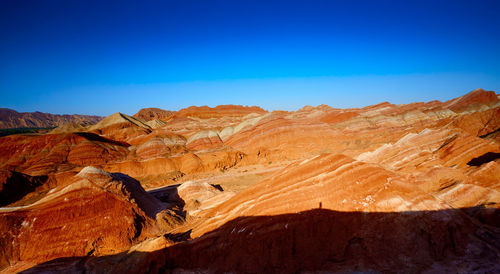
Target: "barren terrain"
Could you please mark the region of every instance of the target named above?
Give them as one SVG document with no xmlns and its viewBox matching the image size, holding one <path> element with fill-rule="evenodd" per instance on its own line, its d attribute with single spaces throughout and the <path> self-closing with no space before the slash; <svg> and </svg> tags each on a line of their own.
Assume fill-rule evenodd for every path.
<svg viewBox="0 0 500 274">
<path fill-rule="evenodd" d="M 0 271 L 7 273 L 51 271 L 100 273 L 147 272 L 244 272 L 248 273 L 325 271 L 342 272 L 500 272 L 500 96 L 493 91 L 478 89 L 446 102 L 435 101 L 396 105 L 386 102 L 361 108 L 339 109 L 325 105 L 304 107 L 296 111 L 267 111 L 259 107 L 227 105 L 214 107 L 190 107 L 175 112 L 153 108 L 143 109 L 134 115 L 115 113 L 103 119 L 91 118 L 92 123 L 53 124 L 60 127 L 46 134 L 15 134 L 0 138 Z"/>
</svg>

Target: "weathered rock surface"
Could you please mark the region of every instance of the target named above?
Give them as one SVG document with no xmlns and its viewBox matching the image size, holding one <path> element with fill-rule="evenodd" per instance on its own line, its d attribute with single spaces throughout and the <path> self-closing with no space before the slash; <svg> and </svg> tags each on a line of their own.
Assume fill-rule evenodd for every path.
<svg viewBox="0 0 500 274">
<path fill-rule="evenodd" d="M 0 208 L 0 244 L 1 248 L 0 259 L 2 268 L 17 261 L 43 262 L 54 258 L 63 257 L 112 254 L 126 250 L 136 243 L 159 232 L 153 222 L 157 213 L 163 209 L 162 204 L 152 196 L 146 193 L 137 181 L 123 174 L 111 174 L 92 167 L 86 167 L 73 178 L 71 183 L 66 186 L 55 188 L 40 200 L 28 206 Z"/>
<path fill-rule="evenodd" d="M 494 91 L 486 91 L 482 89 L 477 89 L 465 95 L 452 100 L 446 102 L 445 106 L 451 110 L 456 112 L 484 110 L 491 106 L 498 105 L 500 101 L 498 97 Z"/>
<path fill-rule="evenodd" d="M 100 121 L 104 117 L 85 115 L 59 115 L 37 112 L 28 112 L 20 113 L 14 110 L 4 108 L 0 108 L 0 128 L 43 128 L 56 127 L 67 124 L 94 124 Z"/>
<path fill-rule="evenodd" d="M 0 207 L 8 205 L 17 201 L 21 199 L 28 194 L 34 191 L 48 180 L 48 176 L 36 176 L 34 177 L 24 174 L 13 171 L 5 170 L 0 170 Z"/>
<path fill-rule="evenodd" d="M 223 144 L 222 140 L 217 132 L 213 131 L 201 131 L 194 135 L 189 138 L 186 143 L 186 147 L 189 149 L 194 150 L 198 150 L 217 147 L 222 145 Z"/>
<path fill-rule="evenodd" d="M 108 139 L 91 133 L 72 133 L 70 134 L 61 134 L 31 135 L 27 136 L 21 135 L 13 135 L 0 138 L 0 167 L 25 173 L 31 175 L 44 175 L 52 173 L 61 172 L 88 165 L 102 165 L 108 162 L 120 160 L 128 154 L 127 144 Z"/>
<path fill-rule="evenodd" d="M 66 133 L 79 132 L 83 132 L 87 131 L 90 126 L 92 126 L 92 124 L 88 123 L 81 123 L 79 124 L 67 124 L 61 125 L 53 129 L 48 133 L 51 134 L 59 134 Z"/>
<path fill-rule="evenodd" d="M 433 197 L 419 189 L 414 183 L 395 173 L 387 170 L 379 166 L 358 161 L 344 155 L 323 154 L 306 160 L 297 162 L 276 173 L 255 185 L 239 193 L 227 201 L 214 208 L 207 216 L 214 217 L 194 226 L 192 236 L 197 237 L 212 230 L 237 217 L 261 215 L 274 215 L 292 213 L 318 208 L 343 211 L 388 212 L 435 210 L 449 208 Z"/>
<path fill-rule="evenodd" d="M 115 225 L 127 233 L 113 235 L 120 230 L 112 224 L 106 241 L 94 240 L 90 246 L 99 252 L 90 257 L 83 253 L 93 250 L 81 240 L 91 237 L 80 231 L 73 240 L 60 236 L 56 242 L 73 241 L 80 251 L 25 252 L 22 258 L 10 247 L 4 252 L 17 261 L 8 271 L 23 270 L 43 261 L 67 255 L 76 257 L 49 262 L 30 269 L 34 271 L 57 269 L 62 271 L 161 272 L 167 271 L 248 272 L 354 271 L 369 272 L 498 272 L 500 241 L 499 231 L 500 179 L 500 104 L 497 94 L 479 89 L 447 102 L 436 101 L 396 105 L 386 102 L 362 108 L 338 109 L 324 105 L 308 106 L 293 112 L 277 111 L 267 112 L 257 107 L 229 106 L 187 108 L 176 112 L 145 108 L 133 117 L 118 113 L 107 117 L 84 133 L 0 137 L 0 167 L 29 175 L 19 175 L 20 186 L 32 189 L 30 176 L 47 175 L 44 191 L 34 190 L 15 204 L 23 207 L 5 210 L 0 226 L 17 228 L 11 233 L 25 233 L 22 224 L 29 216 L 47 219 L 64 205 L 66 211 L 75 210 L 56 196 L 66 187 L 78 186 L 73 175 L 87 165 L 94 165 L 106 171 L 95 171 L 91 177 L 104 181 L 124 181 L 107 172 L 123 173 L 138 179 L 163 204 L 145 202 L 153 198 L 140 191 L 128 191 L 141 195 L 111 203 L 120 193 L 106 187 L 81 187 L 67 198 L 75 204 L 102 205 L 125 216 L 142 216 L 140 234 L 134 222 L 119 222 Z M 224 191 L 217 182 L 239 179 L 237 191 Z M 244 175 L 260 171 L 274 171 L 245 185 Z M 74 217 L 61 212 L 52 226 L 64 224 Z M 84 220 L 104 215 L 91 210 Z M 38 227 L 39 235 L 48 232 Z M 105 229 L 99 222 L 96 229 Z"/>
<path fill-rule="evenodd" d="M 165 121 L 171 118 L 174 113 L 174 112 L 157 108 L 144 108 L 140 110 L 135 114 L 132 117 L 140 119 L 147 121 L 150 121 L 158 119 L 158 120 Z"/>
<path fill-rule="evenodd" d="M 179 196 L 185 203 L 184 208 L 191 216 L 199 216 L 204 213 L 209 209 L 213 208 L 229 199 L 236 194 L 234 192 L 230 192 L 224 191 L 219 185 L 218 187 L 210 184 L 206 182 L 195 182 L 189 181 L 183 183 L 177 187 L 177 193 Z"/>
<path fill-rule="evenodd" d="M 262 114 L 266 112 L 266 111 L 259 107 L 255 106 L 247 107 L 249 106 L 231 105 L 220 105 L 213 108 L 207 106 L 203 106 L 199 107 L 193 106 L 180 110 L 175 114 L 182 117 L 195 117 L 205 119 L 210 118 L 233 117 L 240 117 L 245 116 L 252 113 Z"/>
<path fill-rule="evenodd" d="M 94 133 L 108 137 L 115 140 L 122 141 L 126 141 L 135 137 L 146 134 L 150 133 L 152 129 L 146 122 L 146 121 L 136 118 L 120 113 L 115 113 L 105 118 L 95 125 L 89 128 L 89 131 Z"/>
</svg>

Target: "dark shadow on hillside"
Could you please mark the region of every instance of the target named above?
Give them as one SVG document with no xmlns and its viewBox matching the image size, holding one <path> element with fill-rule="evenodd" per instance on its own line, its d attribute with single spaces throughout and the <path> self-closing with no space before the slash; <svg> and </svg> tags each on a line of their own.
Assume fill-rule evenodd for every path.
<svg viewBox="0 0 500 274">
<path fill-rule="evenodd" d="M 48 178 L 47 176 L 31 176 L 18 172 L 12 171 L 0 170 L 0 207 L 6 206 L 17 202 L 21 200 L 36 189 L 46 183 Z"/>
<path fill-rule="evenodd" d="M 0 129 L 0 137 L 1 137 L 18 134 L 29 135 L 42 134 L 48 132 L 56 127 L 43 127 L 25 128 L 21 127 L 23 128 L 12 128 Z"/>
<path fill-rule="evenodd" d="M 495 160 L 499 158 L 500 158 L 500 153 L 490 152 L 488 152 L 478 157 L 471 159 L 467 164 L 467 165 L 472 166 L 481 166 L 481 165 Z"/>
<path fill-rule="evenodd" d="M 123 253 L 115 255 L 96 257 L 62 258 L 43 263 L 24 272 L 31 273 L 40 271 L 138 273 L 169 273 L 175 270 L 187 270 L 206 271 L 218 273 L 226 272 L 245 273 L 294 273 L 303 271 L 360 272 L 418 273 L 428 270 L 436 272 L 500 272 L 500 249 L 499 210 L 481 207 L 435 211 L 395 212 L 387 213 L 341 212 L 322 209 L 317 209 L 291 214 L 268 216 L 239 217 L 198 238 L 184 241 L 158 251 Z"/>
<path fill-rule="evenodd" d="M 500 132 L 500 128 L 497 129 L 489 133 L 482 135 L 478 136 L 481 138 L 496 138 Z"/>
<path fill-rule="evenodd" d="M 220 191 L 224 191 L 223 187 L 219 184 L 209 184 Z"/>
<path fill-rule="evenodd" d="M 166 204 L 166 208 L 173 210 L 177 215 L 181 217 L 185 220 L 187 213 L 184 208 L 186 204 L 184 200 L 179 196 L 178 192 L 178 188 L 181 184 L 174 184 L 176 185 L 171 185 L 152 190 L 146 191 L 160 201 Z"/>
<path fill-rule="evenodd" d="M 91 141 L 94 141 L 108 143 L 121 146 L 128 147 L 131 145 L 127 143 L 122 141 L 118 141 L 101 136 L 94 133 L 86 132 L 77 132 L 76 135 L 83 137 Z"/>
<path fill-rule="evenodd" d="M 174 184 L 176 185 L 171 185 L 163 187 L 158 189 L 146 191 L 150 194 L 159 200 L 165 203 L 171 203 L 179 205 L 180 205 L 182 208 L 185 204 L 184 200 L 179 196 L 178 192 L 178 188 L 181 184 Z"/>
</svg>

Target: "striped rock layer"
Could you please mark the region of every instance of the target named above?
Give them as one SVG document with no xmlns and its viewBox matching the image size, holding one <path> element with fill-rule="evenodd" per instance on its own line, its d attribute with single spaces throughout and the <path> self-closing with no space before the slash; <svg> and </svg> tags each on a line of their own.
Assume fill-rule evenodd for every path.
<svg viewBox="0 0 500 274">
<path fill-rule="evenodd" d="M 279 111 L 268 112 L 256 107 L 229 106 L 188 108 L 175 112 L 147 109 L 133 116 L 115 113 L 82 132 L 35 135 L 14 135 L 0 138 L 0 167 L 3 171 L 3 189 L 18 189 L 23 193 L 0 209 L 0 226 L 2 233 L 2 266 L 7 272 L 30 268 L 35 272 L 61 267 L 62 271 L 161 272 L 167 271 L 238 272 L 360 271 L 365 272 L 498 272 L 500 240 L 499 206 L 500 202 L 500 101 L 496 92 L 477 90 L 443 103 L 438 101 L 397 105 L 386 102 L 362 108 L 338 109 L 324 105 L 308 106 L 293 112 Z M 227 191 L 213 182 L 238 173 L 271 169 L 276 171 L 241 191 Z M 73 257 L 64 262 L 56 261 L 62 257 Z M 148 195 L 142 187 L 153 188 Z"/>
</svg>

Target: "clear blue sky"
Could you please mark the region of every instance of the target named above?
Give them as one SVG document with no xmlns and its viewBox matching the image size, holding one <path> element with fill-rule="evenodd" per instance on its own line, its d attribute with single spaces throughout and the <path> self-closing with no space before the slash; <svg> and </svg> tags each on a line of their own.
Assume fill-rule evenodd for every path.
<svg viewBox="0 0 500 274">
<path fill-rule="evenodd" d="M 279 109 L 293 110 L 305 105 L 327 104 L 336 107 L 357 107 L 381 102 L 406 103 L 414 101 L 447 100 L 477 88 L 500 91 L 500 1 L 332 1 L 193 1 L 49 1 L 1 0 L 0 8 L 0 106 L 23 111 L 34 111 L 107 115 L 117 111 L 132 114 L 142 107 L 157 107 L 174 110 L 191 105 L 208 105 L 229 104 L 258 105 L 270 110 Z"/>
</svg>

